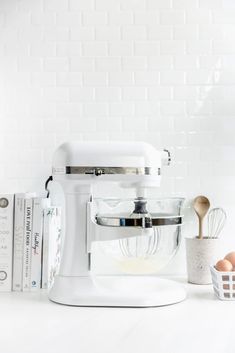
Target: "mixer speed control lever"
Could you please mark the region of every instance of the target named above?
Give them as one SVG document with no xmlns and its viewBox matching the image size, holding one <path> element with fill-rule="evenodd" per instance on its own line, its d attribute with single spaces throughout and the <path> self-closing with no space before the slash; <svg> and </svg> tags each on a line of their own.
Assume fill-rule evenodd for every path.
<svg viewBox="0 0 235 353">
<path fill-rule="evenodd" d="M 166 166 L 169 166 L 171 163 L 171 154 L 169 150 L 165 149 L 162 152 L 162 164 Z"/>
</svg>

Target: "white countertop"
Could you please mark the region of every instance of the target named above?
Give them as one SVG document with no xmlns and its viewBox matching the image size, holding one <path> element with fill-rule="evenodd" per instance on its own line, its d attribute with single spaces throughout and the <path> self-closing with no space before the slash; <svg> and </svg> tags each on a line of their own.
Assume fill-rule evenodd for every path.
<svg viewBox="0 0 235 353">
<path fill-rule="evenodd" d="M 235 301 L 220 301 L 214 297 L 212 286 L 204 286 L 190 285 L 183 281 L 188 293 L 188 298 L 180 304 L 157 308 L 105 308 L 71 307 L 56 304 L 49 301 L 46 292 L 42 291 L 38 293 L 0 293 L 0 352 L 5 353 L 101 353 L 190 353 L 203 353 L 209 351 L 215 353 L 235 353 Z"/>
</svg>

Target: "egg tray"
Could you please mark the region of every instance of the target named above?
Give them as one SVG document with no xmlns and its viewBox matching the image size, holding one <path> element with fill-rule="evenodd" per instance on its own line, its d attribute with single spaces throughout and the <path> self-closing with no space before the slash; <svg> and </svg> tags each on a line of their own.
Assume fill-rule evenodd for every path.
<svg viewBox="0 0 235 353">
<path fill-rule="evenodd" d="M 217 271 L 215 267 L 211 265 L 210 270 L 211 272 L 212 280 L 214 291 L 217 297 L 222 300 L 235 300 L 235 271 L 231 272 L 227 272 Z"/>
</svg>

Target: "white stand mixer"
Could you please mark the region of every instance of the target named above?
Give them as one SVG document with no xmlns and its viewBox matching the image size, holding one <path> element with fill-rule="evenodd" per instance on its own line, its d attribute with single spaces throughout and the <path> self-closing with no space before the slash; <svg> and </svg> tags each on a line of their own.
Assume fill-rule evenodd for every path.
<svg viewBox="0 0 235 353">
<path fill-rule="evenodd" d="M 54 283 L 49 293 L 49 297 L 52 301 L 63 304 L 79 306 L 104 306 L 137 307 L 161 306 L 179 302 L 185 299 L 185 291 L 181 286 L 173 281 L 159 278 L 155 276 L 141 275 L 95 276 L 90 273 L 91 253 L 91 245 L 93 241 L 101 241 L 119 239 L 126 239 L 140 235 L 148 237 L 152 236 L 151 230 L 155 227 L 173 226 L 179 230 L 183 219 L 180 214 L 160 216 L 147 213 L 145 195 L 145 188 L 160 186 L 162 164 L 169 164 L 170 158 L 168 151 L 159 152 L 150 145 L 144 143 L 108 142 L 74 142 L 62 144 L 56 151 L 53 160 L 53 180 L 61 185 L 65 196 L 65 236 L 59 273 L 55 278 Z M 94 201 L 93 186 L 98 183 L 117 183 L 122 187 L 127 188 L 131 187 L 136 189 L 135 210 L 130 217 L 117 215 L 105 216 L 100 215 Z M 108 233 L 102 232 L 105 227 Z"/>
</svg>

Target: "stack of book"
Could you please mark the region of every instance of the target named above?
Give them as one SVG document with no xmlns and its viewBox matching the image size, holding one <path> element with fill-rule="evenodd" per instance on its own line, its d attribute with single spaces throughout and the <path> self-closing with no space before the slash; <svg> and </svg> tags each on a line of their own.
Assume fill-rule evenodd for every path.
<svg viewBox="0 0 235 353">
<path fill-rule="evenodd" d="M 58 270 L 60 259 L 61 233 L 61 209 L 51 205 L 49 198 L 37 197 L 35 193 L 12 194 L 0 195 L 0 291 L 34 291 L 43 288 L 49 288 L 53 281 L 54 277 Z"/>
</svg>

